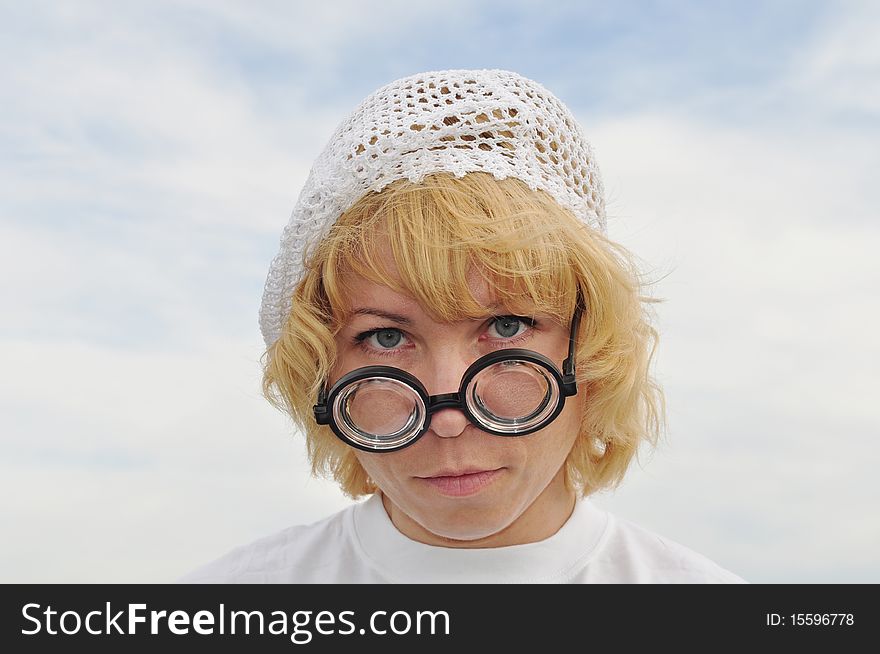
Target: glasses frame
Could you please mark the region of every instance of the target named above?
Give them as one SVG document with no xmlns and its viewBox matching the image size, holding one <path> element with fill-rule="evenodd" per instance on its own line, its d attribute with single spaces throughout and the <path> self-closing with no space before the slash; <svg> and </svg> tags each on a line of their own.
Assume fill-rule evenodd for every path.
<svg viewBox="0 0 880 654">
<path fill-rule="evenodd" d="M 562 373 L 549 358 L 535 351 L 522 348 L 506 348 L 489 353 L 479 358 L 470 365 L 463 375 L 457 392 L 433 395 L 429 395 L 424 386 L 417 377 L 401 369 L 391 366 L 374 365 L 358 368 L 343 375 L 328 392 L 326 381 L 313 408 L 315 418 L 318 425 L 329 425 L 334 434 L 347 444 L 363 451 L 384 453 L 400 450 L 417 442 L 429 429 L 433 413 L 442 409 L 453 408 L 460 409 L 472 424 L 482 430 L 495 435 L 510 437 L 526 435 L 542 429 L 552 423 L 563 409 L 566 398 L 577 394 L 578 390 L 575 378 L 575 358 L 576 336 L 585 304 L 581 290 L 578 285 L 576 305 L 570 328 L 568 354 L 562 365 Z M 505 432 L 487 427 L 470 411 L 465 398 L 466 389 L 473 378 L 485 368 L 500 362 L 514 359 L 531 362 L 544 368 L 553 376 L 559 390 L 556 407 L 541 423 L 521 431 Z M 333 407 L 337 396 L 350 384 L 371 377 L 387 378 L 407 384 L 420 398 L 425 409 L 423 422 L 415 436 L 399 446 L 385 448 L 373 448 L 352 440 L 337 424 L 333 416 Z"/>
</svg>

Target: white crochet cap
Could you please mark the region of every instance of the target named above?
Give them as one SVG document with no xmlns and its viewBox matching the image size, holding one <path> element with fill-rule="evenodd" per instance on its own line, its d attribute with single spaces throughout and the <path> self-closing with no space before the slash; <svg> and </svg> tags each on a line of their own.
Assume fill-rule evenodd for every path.
<svg viewBox="0 0 880 654">
<path fill-rule="evenodd" d="M 420 73 L 393 81 L 375 91 L 341 122 L 314 163 L 281 238 L 280 251 L 273 260 L 266 281 L 260 312 L 260 326 L 267 348 L 278 339 L 292 306 L 292 294 L 303 273 L 303 256 L 308 246 L 322 240 L 335 220 L 366 193 L 378 191 L 399 178 L 419 183 L 427 174 L 446 170 L 460 178 L 469 172 L 484 171 L 499 179 L 515 176 L 534 190 L 542 189 L 587 224 L 605 234 L 604 188 L 592 151 L 576 120 L 564 104 L 540 84 L 511 71 L 492 69 L 457 69 Z"/>
</svg>

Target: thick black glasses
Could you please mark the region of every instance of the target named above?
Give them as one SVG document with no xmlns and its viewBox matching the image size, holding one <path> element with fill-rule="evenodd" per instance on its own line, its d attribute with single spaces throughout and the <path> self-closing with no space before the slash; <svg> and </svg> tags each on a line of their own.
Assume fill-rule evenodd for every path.
<svg viewBox="0 0 880 654">
<path fill-rule="evenodd" d="M 493 434 L 503 436 L 519 436 L 532 433 L 550 424 L 561 413 L 566 398 L 577 394 L 575 375 L 575 340 L 584 306 L 583 295 L 578 287 L 577 302 L 570 330 L 568 355 L 563 364 L 561 373 L 552 361 L 538 352 L 519 348 L 502 349 L 480 357 L 464 372 L 458 392 L 430 396 L 416 376 L 392 366 L 366 366 L 351 371 L 340 378 L 328 392 L 325 384 L 313 409 L 318 424 L 328 424 L 339 438 L 353 447 L 369 452 L 390 452 L 412 445 L 429 429 L 432 414 L 440 409 L 459 408 L 476 427 Z"/>
</svg>

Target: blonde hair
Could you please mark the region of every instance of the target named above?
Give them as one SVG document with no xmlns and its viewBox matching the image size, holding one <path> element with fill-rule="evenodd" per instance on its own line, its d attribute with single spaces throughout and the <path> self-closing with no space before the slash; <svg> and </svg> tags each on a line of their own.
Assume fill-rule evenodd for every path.
<svg viewBox="0 0 880 654">
<path fill-rule="evenodd" d="M 294 291 L 292 308 L 279 338 L 263 354 L 263 393 L 272 404 L 289 415 L 305 435 L 313 474 L 334 478 L 349 497 L 356 498 L 376 490 L 351 448 L 336 437 L 327 425 L 317 425 L 311 409 L 337 358 L 334 337 L 345 320 L 348 307 L 343 275 L 350 272 L 415 298 L 436 322 L 486 317 L 486 308 L 473 297 L 466 276 L 473 265 L 492 282 L 498 299 L 512 310 L 523 303 L 568 325 L 574 312 L 577 287 L 581 287 L 586 306 L 577 335 L 576 377 L 583 408 L 579 434 L 565 462 L 565 481 L 584 495 L 618 486 L 643 442 L 655 447 L 665 427 L 665 402 L 662 390 L 648 372 L 660 337 L 648 319 L 647 305 L 660 300 L 641 295 L 640 273 L 630 253 L 581 221 L 542 190 L 534 191 L 518 178 L 498 180 L 488 173 L 474 172 L 458 178 L 446 172 L 429 175 L 419 184 L 400 179 L 378 192 L 368 193 L 336 220 L 327 237 L 304 252 L 304 274 Z M 379 239 L 389 246 L 397 275 L 388 270 L 388 251 L 378 252 Z"/>
</svg>

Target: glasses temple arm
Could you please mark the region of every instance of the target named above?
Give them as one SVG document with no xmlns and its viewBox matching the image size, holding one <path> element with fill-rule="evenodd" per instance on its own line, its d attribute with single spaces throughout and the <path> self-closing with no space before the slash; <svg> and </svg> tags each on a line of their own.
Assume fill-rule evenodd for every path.
<svg viewBox="0 0 880 654">
<path fill-rule="evenodd" d="M 313 411 L 317 424 L 329 424 L 329 413 L 327 405 L 327 394 L 328 396 L 327 384 L 322 384 L 322 385 L 317 397 L 317 404 L 313 406 Z"/>
<path fill-rule="evenodd" d="M 585 308 L 585 304 L 581 290 L 578 284 L 577 293 L 576 306 L 572 320 L 569 338 L 569 346 L 568 355 L 563 364 L 563 375 L 565 383 L 570 383 L 574 382 L 575 370 L 575 349 L 576 337 L 579 327 L 582 313 Z"/>
</svg>

